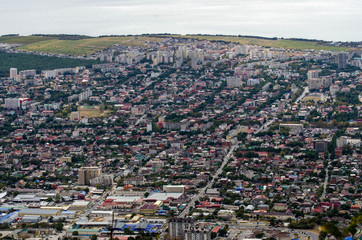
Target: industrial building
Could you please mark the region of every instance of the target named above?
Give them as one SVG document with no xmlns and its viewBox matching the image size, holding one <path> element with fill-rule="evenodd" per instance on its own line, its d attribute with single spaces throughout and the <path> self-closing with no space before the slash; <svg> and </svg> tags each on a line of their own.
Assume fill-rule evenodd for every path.
<svg viewBox="0 0 362 240">
<path fill-rule="evenodd" d="M 19 214 L 19 216 L 23 217 L 27 215 L 33 215 L 40 216 L 44 218 L 50 217 L 53 216 L 58 215 L 62 212 L 59 210 L 42 209 L 34 208 L 30 208 L 28 209 L 21 209 L 18 214 Z"/>
</svg>

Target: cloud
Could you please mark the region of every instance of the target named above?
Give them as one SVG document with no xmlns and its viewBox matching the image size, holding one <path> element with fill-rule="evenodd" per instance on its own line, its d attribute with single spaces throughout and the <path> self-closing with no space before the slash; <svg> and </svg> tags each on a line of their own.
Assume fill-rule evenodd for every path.
<svg viewBox="0 0 362 240">
<path fill-rule="evenodd" d="M 14 0 L 12 1 L 4 1 L 0 10 L 0 21 L 4 23 L 0 30 L 0 34 L 13 33 L 27 34 L 38 33 L 68 33 L 94 35 L 109 34 L 130 34 L 163 32 L 178 33 L 190 33 L 235 34 L 287 37 L 296 37 L 313 38 L 329 40 L 341 40 L 356 41 L 362 39 L 362 32 L 357 30 L 362 19 L 360 12 L 362 8 L 362 1 L 352 0 L 339 1 L 334 0 L 196 0 L 171 1 L 167 0 L 108 0 L 104 1 L 94 0 L 65 0 L 61 1 L 53 0 Z"/>
</svg>

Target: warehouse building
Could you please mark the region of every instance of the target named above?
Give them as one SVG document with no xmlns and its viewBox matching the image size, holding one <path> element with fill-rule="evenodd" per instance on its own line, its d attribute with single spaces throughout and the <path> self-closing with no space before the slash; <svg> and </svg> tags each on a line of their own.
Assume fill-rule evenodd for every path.
<svg viewBox="0 0 362 240">
<path fill-rule="evenodd" d="M 42 209 L 38 209 L 34 208 L 35 209 L 21 209 L 19 212 L 19 216 L 22 217 L 26 216 L 27 215 L 37 215 L 42 217 L 45 218 L 57 215 L 59 215 L 61 211 L 59 210 Z"/>
<path fill-rule="evenodd" d="M 37 223 L 41 221 L 42 217 L 38 215 L 26 215 L 22 218 L 21 223 Z"/>
</svg>

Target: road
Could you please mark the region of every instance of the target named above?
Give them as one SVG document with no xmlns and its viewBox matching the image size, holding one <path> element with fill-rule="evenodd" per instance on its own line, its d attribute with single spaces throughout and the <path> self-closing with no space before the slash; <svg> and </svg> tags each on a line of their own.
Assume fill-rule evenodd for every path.
<svg viewBox="0 0 362 240">
<path fill-rule="evenodd" d="M 299 96 L 295 102 L 296 105 L 300 100 L 304 98 L 305 96 L 309 91 L 309 87 L 307 85 L 304 89 L 303 93 Z"/>
<path fill-rule="evenodd" d="M 230 149 L 226 156 L 225 156 L 223 161 L 221 165 L 217 171 L 216 171 L 212 177 L 212 180 L 208 182 L 208 184 L 204 187 L 189 201 L 184 210 L 180 213 L 178 217 L 181 218 L 185 217 L 189 212 L 189 209 L 195 205 L 195 201 L 197 201 L 205 195 L 207 189 L 211 187 L 213 185 L 219 174 L 221 174 L 223 169 L 232 155 L 232 154 L 234 150 L 238 144 L 234 144 Z M 275 119 L 272 119 L 263 125 L 257 130 L 253 133 L 255 134 L 257 133 L 274 123 Z"/>
<path fill-rule="evenodd" d="M 309 231 L 295 230 L 293 231 L 299 235 L 299 239 L 304 239 L 302 238 L 306 239 L 313 240 L 318 240 L 318 236 L 314 233 Z"/>
<path fill-rule="evenodd" d="M 145 115 L 144 115 L 136 121 L 135 125 L 138 125 L 142 120 L 143 122 L 143 119 L 147 116 Z"/>
<path fill-rule="evenodd" d="M 328 169 L 330 165 L 330 163 L 329 161 L 326 169 L 326 174 L 324 182 L 323 191 L 322 195 L 321 196 L 322 201 L 324 198 L 325 200 L 326 195 L 326 191 L 328 183 L 329 176 Z"/>
<path fill-rule="evenodd" d="M 253 133 L 256 134 L 265 129 L 275 122 L 275 119 L 273 119 L 264 124 L 257 130 Z"/>
<path fill-rule="evenodd" d="M 195 194 L 193 198 L 189 201 L 184 210 L 179 214 L 178 218 L 182 218 L 186 216 L 188 214 L 191 207 L 194 207 L 195 203 L 195 201 L 197 201 L 205 195 L 207 189 L 211 187 L 217 178 L 220 173 L 221 175 L 223 169 L 232 155 L 233 152 L 237 145 L 238 144 L 234 144 L 230 149 L 226 156 L 225 156 L 223 161 L 221 165 L 217 171 L 213 174 L 211 182 L 210 180 L 207 185 L 201 189 L 200 189 L 199 193 Z"/>
</svg>

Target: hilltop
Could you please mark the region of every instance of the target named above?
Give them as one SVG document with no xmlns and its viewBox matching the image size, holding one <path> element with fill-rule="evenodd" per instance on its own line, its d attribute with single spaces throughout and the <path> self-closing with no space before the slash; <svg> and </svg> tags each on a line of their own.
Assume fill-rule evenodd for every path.
<svg viewBox="0 0 362 240">
<path fill-rule="evenodd" d="M 181 35 L 159 34 L 154 34 L 114 36 L 104 36 L 94 37 L 79 35 L 73 35 L 59 34 L 55 35 L 41 34 L 27 36 L 9 35 L 0 37 L 0 43 L 5 43 L 18 44 L 17 50 L 57 54 L 81 56 L 92 54 L 116 44 L 131 46 L 144 46 L 146 42 L 160 42 L 169 37 L 180 38 L 190 38 L 202 40 L 230 42 L 251 45 L 256 45 L 266 47 L 277 47 L 289 49 L 296 49 L 300 50 L 309 49 L 319 50 L 340 51 L 349 51 L 355 49 L 360 46 L 359 43 L 333 43 L 319 40 L 297 39 L 269 38 L 254 36 L 245 36 L 207 35 Z"/>
</svg>

